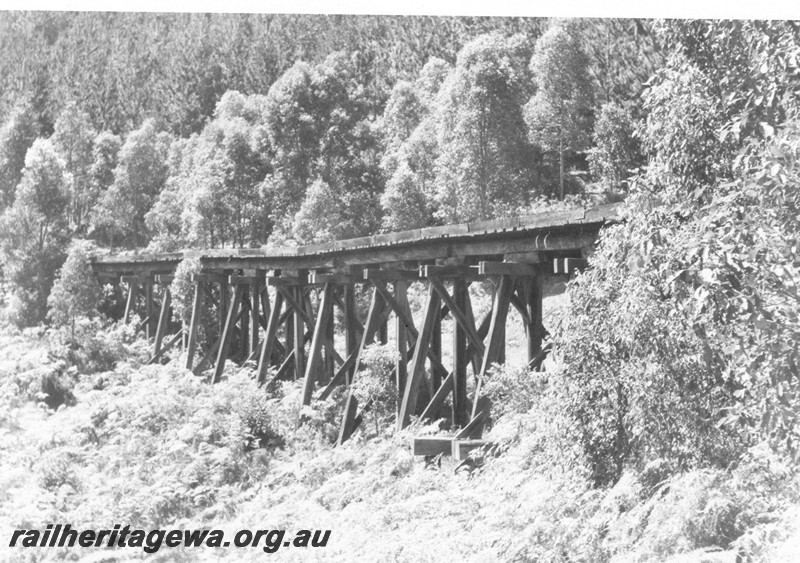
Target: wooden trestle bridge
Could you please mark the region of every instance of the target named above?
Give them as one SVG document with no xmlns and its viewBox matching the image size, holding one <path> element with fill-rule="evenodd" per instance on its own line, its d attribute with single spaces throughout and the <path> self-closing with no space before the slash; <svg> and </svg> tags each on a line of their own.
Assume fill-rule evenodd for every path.
<svg viewBox="0 0 800 563">
<path fill-rule="evenodd" d="M 210 383 L 218 383 L 233 349 L 239 361 L 257 360 L 257 381 L 267 384 L 274 379 L 303 379 L 302 404 L 327 398 L 338 384 L 348 386 L 357 377 L 362 351 L 376 340 L 386 344 L 389 322 L 393 321 L 397 351 L 395 378 L 399 406 L 397 416 L 398 429 L 409 425 L 411 417 L 437 418 L 447 398 L 452 395 L 452 407 L 447 414 L 465 437 L 475 437 L 489 412 L 486 402 L 481 400 L 480 386 L 491 364 L 504 362 L 506 321 L 510 306 L 517 308 L 525 326 L 529 366 L 536 367 L 543 361 L 542 282 L 547 275 L 566 275 L 583 266 L 604 225 L 618 220 L 616 204 L 586 209 L 414 230 L 299 247 L 268 249 L 217 249 L 167 254 L 130 254 L 93 257 L 92 268 L 102 283 L 117 283 L 127 290 L 126 323 L 135 311 L 143 317 L 142 327 L 153 344 L 152 363 L 180 341 L 185 350 L 185 367 L 198 375 L 210 370 Z M 194 295 L 190 327 L 178 326 L 172 319 L 170 286 L 178 264 L 186 257 L 199 258 L 203 271 L 193 275 Z M 495 287 L 491 311 L 482 319 L 474 319 L 468 289 L 469 283 L 491 277 Z M 198 328 L 212 301 L 216 305 L 220 335 L 206 350 L 198 349 Z M 346 401 L 338 440 L 340 444 L 354 432 L 369 404 L 359 407 L 351 392 Z M 422 324 L 416 327 L 406 297 L 410 282 L 427 282 L 428 289 Z M 453 319 L 452 360 L 450 367 L 443 365 L 441 327 L 446 315 Z M 355 308 L 357 287 L 371 292 L 371 303 L 363 320 Z M 341 309 L 343 334 L 337 351 L 334 330 L 334 308 Z M 467 395 L 468 367 L 478 379 L 471 402 Z M 319 292 L 319 298 L 311 300 L 312 292 Z"/>
</svg>

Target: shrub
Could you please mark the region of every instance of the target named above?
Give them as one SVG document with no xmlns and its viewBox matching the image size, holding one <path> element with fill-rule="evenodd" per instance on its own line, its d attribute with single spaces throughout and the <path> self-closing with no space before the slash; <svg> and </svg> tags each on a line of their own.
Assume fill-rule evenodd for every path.
<svg viewBox="0 0 800 563">
<path fill-rule="evenodd" d="M 76 454 L 61 448 L 56 449 L 46 452 L 37 463 L 36 466 L 39 479 L 39 483 L 43 488 L 54 492 L 66 485 L 70 486 L 77 491 L 80 486 L 78 477 L 75 471 L 74 465 L 77 459 Z"/>
<path fill-rule="evenodd" d="M 257 392 L 243 397 L 237 407 L 236 413 L 245 430 L 252 439 L 248 441 L 248 448 L 266 448 L 283 446 L 284 440 L 275 427 L 272 417 L 273 407 L 262 392 Z"/>
<path fill-rule="evenodd" d="M 490 370 L 480 393 L 491 400 L 493 418 L 497 419 L 507 414 L 520 413 L 526 413 L 537 401 L 538 397 L 547 381 L 546 376 L 539 372 L 530 372 L 524 366 L 516 368 L 504 365 L 495 365 Z"/>
<path fill-rule="evenodd" d="M 69 365 L 76 367 L 79 373 L 90 374 L 112 370 L 123 359 L 137 358 L 143 361 L 149 352 L 142 349 L 146 345 L 143 341 L 136 339 L 134 326 L 121 324 L 105 325 L 98 319 L 91 320 L 83 319 L 76 324 L 73 335 L 68 338 L 66 343 L 59 341 L 63 336 L 58 332 L 48 354 L 53 358 L 64 361 Z"/>
<path fill-rule="evenodd" d="M 67 376 L 61 373 L 55 372 L 51 372 L 42 376 L 41 383 L 41 392 L 40 396 L 45 404 L 52 409 L 56 409 L 62 405 L 70 406 L 75 404 L 76 400 L 72 392 L 75 383 Z"/>
<path fill-rule="evenodd" d="M 609 230 L 593 260 L 593 267 L 570 285 L 570 309 L 555 334 L 555 346 L 563 356 L 563 387 L 559 398 L 576 423 L 576 430 L 587 454 L 597 484 L 614 482 L 620 476 L 625 462 L 643 463 L 661 457 L 674 460 L 678 469 L 710 463 L 725 467 L 744 445 L 738 435 L 718 425 L 726 408 L 734 402 L 733 389 L 721 382 L 707 356 L 707 343 L 696 334 L 691 319 L 679 313 L 663 287 L 664 280 L 655 264 L 642 268 L 631 262 L 636 242 L 650 229 L 645 221 L 632 221 L 626 226 Z"/>
<path fill-rule="evenodd" d="M 72 243 L 66 260 L 59 273 L 48 298 L 49 311 L 48 316 L 57 326 L 69 326 L 71 338 L 75 338 L 75 327 L 77 318 L 82 316 L 91 317 L 97 314 L 97 308 L 101 295 L 101 290 L 92 271 L 89 261 L 90 246 L 83 241 L 77 240 Z"/>
<path fill-rule="evenodd" d="M 352 392 L 362 409 L 370 403 L 369 417 L 374 421 L 376 435 L 380 433 L 380 427 L 396 414 L 398 396 L 394 376 L 395 364 L 397 353 L 391 345 L 374 345 L 366 348 L 362 354 L 363 367 L 356 376 L 352 386 Z"/>
</svg>

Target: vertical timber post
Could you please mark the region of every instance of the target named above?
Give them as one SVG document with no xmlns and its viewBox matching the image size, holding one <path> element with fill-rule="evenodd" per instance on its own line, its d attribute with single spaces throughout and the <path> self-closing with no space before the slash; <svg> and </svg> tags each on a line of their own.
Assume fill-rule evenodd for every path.
<svg viewBox="0 0 800 563">
<path fill-rule="evenodd" d="M 505 321 L 497 327 L 501 332 L 498 338 L 498 347 L 496 353 L 496 363 L 501 364 L 501 365 L 505 363 L 506 347 L 506 323 Z M 494 289 L 498 293 L 500 289 L 499 286 Z M 513 292 L 513 280 L 512 282 L 512 294 Z"/>
<path fill-rule="evenodd" d="M 388 341 L 388 319 L 382 322 L 379 327 L 378 333 L 378 340 L 381 345 L 386 345 Z"/>
<path fill-rule="evenodd" d="M 162 292 L 162 299 L 159 317 L 156 329 L 154 345 L 154 355 L 158 355 L 161 350 L 164 336 L 167 330 L 167 325 L 169 320 L 171 304 L 171 294 L 169 285 L 164 285 Z"/>
<path fill-rule="evenodd" d="M 261 270 L 255 270 L 256 281 L 250 285 L 250 334 L 247 358 L 254 357 L 259 347 L 260 311 L 261 308 L 260 301 L 264 278 L 264 272 Z"/>
<path fill-rule="evenodd" d="M 324 354 L 324 363 L 322 377 L 321 381 L 327 382 L 334 377 L 335 369 L 335 360 L 330 350 L 326 348 Z M 337 291 L 335 285 L 332 289 L 331 302 L 328 315 L 329 315 L 329 319 L 326 324 L 326 331 L 325 338 L 327 342 L 330 342 L 330 346 L 333 347 L 335 342 L 335 330 L 333 312 L 333 304 L 334 298 L 333 294 Z M 322 308 L 322 303 L 320 303 L 320 308 Z"/>
<path fill-rule="evenodd" d="M 248 358 L 248 353 L 250 346 L 250 321 L 251 315 L 250 288 L 250 284 L 242 284 L 240 295 L 240 301 L 242 312 L 240 323 L 239 346 L 239 353 L 242 363 Z"/>
<path fill-rule="evenodd" d="M 291 351 L 292 355 L 294 352 L 294 314 L 291 310 L 287 301 L 287 309 L 288 313 L 284 326 L 284 346 L 287 356 Z M 294 365 L 294 354 L 292 356 L 292 365 Z"/>
<path fill-rule="evenodd" d="M 266 281 L 264 277 L 265 273 L 264 271 L 259 271 L 262 272 L 260 276 L 262 280 L 261 291 L 261 296 L 260 301 L 261 305 L 264 327 L 266 330 L 266 325 L 271 313 L 270 298 L 268 288 Z"/>
<path fill-rule="evenodd" d="M 283 302 L 283 295 L 278 291 L 276 291 L 274 304 L 271 310 L 263 343 L 262 344 L 258 367 L 258 383 L 265 383 L 268 369 L 270 367 L 272 354 L 277 340 L 277 332 L 280 319 Z M 265 289 L 265 298 L 266 300 L 267 294 Z"/>
<path fill-rule="evenodd" d="M 442 320 L 441 309 L 439 309 L 435 316 L 430 348 L 437 358 L 442 358 Z M 431 376 L 429 384 L 429 396 L 432 397 L 441 384 L 443 379 L 447 374 L 441 372 L 431 361 L 430 366 L 430 372 Z"/>
<path fill-rule="evenodd" d="M 224 329 L 222 335 L 212 379 L 212 383 L 218 383 L 223 372 L 236 322 L 237 321 L 243 286 L 237 283 L 234 287 L 233 299 L 230 304 Z"/>
<path fill-rule="evenodd" d="M 304 377 L 302 404 L 309 405 L 311 401 L 317 376 L 321 366 L 323 346 L 328 337 L 328 326 L 332 320 L 332 313 L 334 285 L 331 283 L 326 283 L 323 289 L 323 293 L 317 316 Z"/>
<path fill-rule="evenodd" d="M 152 334 L 153 320 L 153 279 L 151 275 L 148 275 L 144 282 L 145 296 L 145 335 L 148 340 L 150 339 Z"/>
<path fill-rule="evenodd" d="M 528 365 L 532 364 L 531 363 L 541 350 L 543 337 L 542 312 L 543 297 L 542 290 L 542 281 L 540 275 L 535 275 L 537 276 L 524 278 L 523 284 L 524 301 L 530 324 L 526 325 L 527 355 Z"/>
<path fill-rule="evenodd" d="M 409 328 L 399 315 L 395 315 L 395 326 L 397 358 L 395 364 L 395 369 L 396 387 L 398 400 L 397 408 L 398 414 L 401 406 L 400 399 L 405 388 L 407 377 L 408 353 L 408 343 L 407 332 Z M 404 280 L 398 280 L 394 282 L 395 298 L 401 308 L 410 315 L 407 292 L 408 286 L 408 282 Z"/>
<path fill-rule="evenodd" d="M 304 376 L 305 366 L 304 344 L 305 328 L 303 314 L 298 310 L 294 310 L 293 336 L 295 371 L 295 381 Z M 293 288 L 295 300 L 301 308 L 306 306 L 303 286 L 298 285 Z"/>
<path fill-rule="evenodd" d="M 199 325 L 201 321 L 202 307 L 202 291 L 203 293 L 202 281 L 196 280 L 194 283 L 194 294 L 190 324 L 186 355 L 186 362 L 185 367 L 189 370 L 193 369 L 194 356 L 197 348 L 197 338 Z"/>
<path fill-rule="evenodd" d="M 124 324 L 129 324 L 131 315 L 135 304 L 137 289 L 136 283 L 132 281 L 128 281 L 127 284 L 128 288 L 128 292 L 125 309 L 123 321 Z"/>
<path fill-rule="evenodd" d="M 219 295 L 218 312 L 219 334 L 222 335 L 226 325 L 226 317 L 228 310 L 228 287 L 227 280 L 229 273 L 227 270 L 223 272 L 224 280 L 219 281 Z"/>
<path fill-rule="evenodd" d="M 345 340 L 345 358 L 349 358 L 358 349 L 358 340 L 356 326 L 357 321 L 355 301 L 355 286 L 351 283 L 344 284 L 344 318 Z M 351 367 L 347 371 L 345 378 L 349 383 L 352 379 L 355 367 Z"/>
<path fill-rule="evenodd" d="M 467 338 L 466 331 L 460 327 L 453 314 L 453 369 L 454 373 L 453 406 L 453 424 L 463 428 L 469 421 L 466 386 L 467 382 Z M 453 282 L 453 300 L 456 306 L 462 311 L 468 310 L 469 297 L 466 282 L 462 279 L 455 278 Z"/>
</svg>

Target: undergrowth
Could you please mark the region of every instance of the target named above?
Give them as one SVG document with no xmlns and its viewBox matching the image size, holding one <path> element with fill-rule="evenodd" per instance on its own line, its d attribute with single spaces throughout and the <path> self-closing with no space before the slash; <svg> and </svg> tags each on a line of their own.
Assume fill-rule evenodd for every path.
<svg viewBox="0 0 800 563">
<path fill-rule="evenodd" d="M 332 447 L 345 396 L 338 390 L 328 400 L 300 410 L 301 383 L 283 382 L 268 391 L 255 385 L 250 371 L 228 363 L 221 383 L 211 386 L 174 363 L 164 366 L 141 366 L 135 345 L 107 371 L 87 375 L 41 347 L 53 335 L 11 332 L 0 339 L 7 360 L 1 363 L 0 457 L 0 528 L 41 528 L 49 522 L 69 522 L 75 527 L 113 526 L 117 522 L 143 528 L 219 528 L 231 533 L 239 529 L 332 529 L 331 540 L 326 549 L 277 552 L 278 560 L 432 561 L 455 557 L 468 561 L 604 562 L 675 561 L 785 561 L 797 539 L 798 481 L 795 470 L 766 446 L 752 447 L 737 466 L 679 471 L 665 458 L 642 467 L 627 467 L 612 487 L 594 488 L 583 449 L 569 438 L 573 420 L 558 407 L 558 373 L 531 373 L 518 369 L 494 369 L 484 387 L 497 406 L 487 437 L 498 446 L 464 467 L 446 458 L 433 465 L 411 455 L 407 444 L 418 428 L 397 432 L 386 422 L 396 405 L 381 400 L 381 383 L 394 359 L 388 347 L 374 347 L 366 356 L 364 398 L 376 396 L 376 415 L 342 447 Z M 73 403 L 51 409 L 19 384 L 21 374 L 33 382 L 35 370 L 57 369 L 72 381 Z M 163 549 L 149 561 L 255 561 L 264 558 L 261 549 Z M 98 549 L 56 549 L 0 552 L 0 562 L 98 558 Z M 144 558 L 144 553 L 129 548 L 123 555 L 130 559 Z"/>
</svg>

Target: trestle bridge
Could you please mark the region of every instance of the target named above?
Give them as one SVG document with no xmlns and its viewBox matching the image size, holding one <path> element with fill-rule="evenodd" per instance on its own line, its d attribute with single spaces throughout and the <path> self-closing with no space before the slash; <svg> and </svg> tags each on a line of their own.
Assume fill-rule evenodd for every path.
<svg viewBox="0 0 800 563">
<path fill-rule="evenodd" d="M 517 309 L 524 325 L 529 367 L 538 368 L 548 351 L 543 349 L 542 284 L 547 276 L 569 275 L 584 266 L 603 226 L 618 220 L 618 205 L 611 204 L 592 208 L 412 230 L 306 246 L 259 249 L 214 249 L 165 254 L 130 254 L 94 256 L 91 265 L 100 282 L 120 284 L 127 293 L 126 322 L 137 312 L 143 319 L 141 326 L 153 347 L 151 362 L 157 362 L 180 343 L 186 368 L 198 375 L 208 373 L 210 383 L 219 383 L 227 359 L 257 361 L 256 378 L 265 385 L 276 379 L 302 379 L 302 404 L 326 399 L 338 385 L 348 389 L 358 374 L 363 350 L 374 341 L 387 342 L 389 324 L 393 325 L 397 357 L 393 378 L 398 396 L 397 428 L 406 428 L 414 415 L 426 419 L 449 416 L 462 438 L 478 438 L 490 409 L 479 390 L 490 366 L 505 361 L 506 320 L 511 306 Z M 201 271 L 192 276 L 194 291 L 191 320 L 187 327 L 173 321 L 170 288 L 178 264 L 187 257 L 200 259 Z M 471 283 L 489 278 L 495 282 L 491 309 L 483 318 L 475 319 L 468 289 Z M 348 393 L 337 443 L 348 440 L 371 405 L 358 405 L 353 393 Z M 416 326 L 408 302 L 407 288 L 414 281 L 428 284 L 421 325 Z M 218 337 L 201 349 L 197 331 L 213 302 L 217 311 Z M 444 365 L 442 350 L 442 321 L 447 316 L 453 321 L 451 365 Z M 372 295 L 366 315 L 358 313 L 355 296 L 360 289 Z M 344 337 L 334 338 L 334 310 L 340 309 Z M 468 373 L 470 369 L 476 380 L 474 392 L 468 397 Z M 442 412 L 448 397 L 452 408 Z"/>
</svg>

